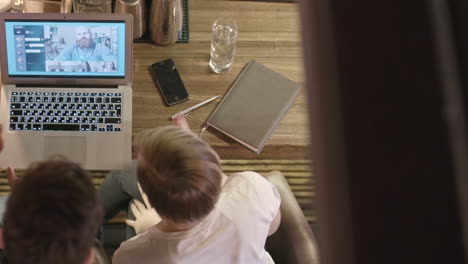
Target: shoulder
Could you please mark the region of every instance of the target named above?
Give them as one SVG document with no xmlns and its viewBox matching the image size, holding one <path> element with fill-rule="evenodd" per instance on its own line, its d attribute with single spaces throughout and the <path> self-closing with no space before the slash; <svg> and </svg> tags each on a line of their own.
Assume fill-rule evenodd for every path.
<svg viewBox="0 0 468 264">
<path fill-rule="evenodd" d="M 70 51 L 75 49 L 76 45 L 77 44 L 72 43 L 74 44 L 71 44 L 65 45 L 62 51 Z"/>
<path fill-rule="evenodd" d="M 146 232 L 141 234 L 123 242 L 121 244 L 114 254 L 112 262 L 115 264 L 132 263 L 131 261 L 140 255 L 146 250 L 147 250 L 147 246 L 149 242 L 149 234 L 150 233 Z"/>
<path fill-rule="evenodd" d="M 55 59 L 56 60 L 65 60 L 69 59 L 69 58 L 73 52 L 75 48 L 75 44 L 69 44 L 65 46 Z"/>
<path fill-rule="evenodd" d="M 275 186 L 271 183 L 264 177 L 258 173 L 251 171 L 245 171 L 230 175 L 225 185 L 227 190 L 233 189 L 239 191 L 244 192 L 244 194 L 248 194 L 257 196 L 268 195 L 274 195 L 275 190 L 276 190 Z"/>
<path fill-rule="evenodd" d="M 226 206 L 237 211 L 244 211 L 249 214 L 256 214 L 265 217 L 269 220 L 273 220 L 278 211 L 281 200 L 279 194 L 274 185 L 261 175 L 252 171 L 245 171 L 238 173 L 232 174 L 228 179 L 226 183 L 223 187 L 223 194 L 221 206 Z"/>
<path fill-rule="evenodd" d="M 233 174 L 229 176 L 228 180 L 228 184 L 230 182 L 236 182 L 236 184 L 250 184 L 252 183 L 261 181 L 266 180 L 265 178 L 258 173 L 253 171 L 245 171 L 241 172 L 238 172 Z"/>
<path fill-rule="evenodd" d="M 106 47 L 102 45 L 95 44 L 95 45 L 94 49 L 98 52 L 103 53 L 108 53 L 110 52 L 109 48 Z"/>
</svg>

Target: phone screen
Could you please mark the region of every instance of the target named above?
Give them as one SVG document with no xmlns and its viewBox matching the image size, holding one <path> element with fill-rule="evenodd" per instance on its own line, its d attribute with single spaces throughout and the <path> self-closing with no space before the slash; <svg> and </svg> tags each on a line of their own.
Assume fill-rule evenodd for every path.
<svg viewBox="0 0 468 264">
<path fill-rule="evenodd" d="M 163 97 L 165 101 L 168 105 L 172 105 L 186 100 L 190 97 L 181 78 L 179 74 L 175 64 L 172 59 L 166 59 L 166 60 L 155 63 L 151 66 L 151 70 L 152 70 L 157 83 L 161 91 Z"/>
</svg>

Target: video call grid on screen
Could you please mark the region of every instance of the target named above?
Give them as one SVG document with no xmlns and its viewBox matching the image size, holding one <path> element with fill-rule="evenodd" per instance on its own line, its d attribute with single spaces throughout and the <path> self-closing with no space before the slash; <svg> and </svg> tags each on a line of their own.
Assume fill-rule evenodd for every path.
<svg viewBox="0 0 468 264">
<path fill-rule="evenodd" d="M 69 76 L 82 77 L 125 77 L 125 22 L 67 22 L 47 21 L 35 22 L 14 20 L 5 22 L 5 27 L 8 63 L 8 75 L 13 76 L 41 76 L 65 77 Z"/>
</svg>

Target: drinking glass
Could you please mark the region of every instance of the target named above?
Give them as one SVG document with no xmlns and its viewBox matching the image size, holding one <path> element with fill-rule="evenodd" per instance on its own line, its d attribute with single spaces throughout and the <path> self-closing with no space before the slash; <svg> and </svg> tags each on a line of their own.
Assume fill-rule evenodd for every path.
<svg viewBox="0 0 468 264">
<path fill-rule="evenodd" d="M 114 9 L 114 13 L 127 13 L 132 15 L 134 19 L 133 20 L 133 39 L 137 39 L 142 37 L 146 30 L 146 15 L 145 0 L 116 0 Z"/>
<path fill-rule="evenodd" d="M 73 0 L 73 7 L 74 13 L 111 13 L 111 7 L 112 1 L 110 0 Z"/>
<path fill-rule="evenodd" d="M 183 14 L 182 4 L 181 0 L 152 0 L 151 7 L 149 14 L 149 21 L 150 37 L 156 44 L 161 45 L 170 45 L 174 43 L 178 40 L 180 31 L 182 30 Z"/>
<path fill-rule="evenodd" d="M 238 33 L 238 28 L 237 24 L 233 19 L 227 18 L 220 18 L 213 22 L 212 29 L 212 33 L 211 48 L 209 65 L 212 71 L 216 73 L 220 73 L 228 71 L 231 67 L 233 63 L 236 49 L 236 45 Z"/>
</svg>

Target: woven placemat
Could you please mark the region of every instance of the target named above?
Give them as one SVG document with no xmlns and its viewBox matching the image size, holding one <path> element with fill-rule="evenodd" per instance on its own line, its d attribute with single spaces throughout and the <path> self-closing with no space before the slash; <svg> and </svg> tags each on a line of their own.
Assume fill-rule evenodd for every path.
<svg viewBox="0 0 468 264">
<path fill-rule="evenodd" d="M 265 176 L 268 172 L 275 170 L 281 171 L 287 180 L 307 220 L 311 224 L 316 224 L 316 207 L 315 180 L 310 160 L 260 160 L 223 160 L 221 161 L 223 172 L 228 176 L 234 173 L 244 171 L 255 171 Z M 10 192 L 10 188 L 7 182 L 5 170 L 0 171 L 0 195 L 5 195 Z M 97 189 L 104 180 L 108 171 L 91 171 L 93 178 L 93 182 Z M 123 222 L 125 218 L 125 215 L 119 215 L 112 222 Z M 22 170 L 17 171 L 18 176 L 22 176 L 23 172 Z"/>
</svg>

